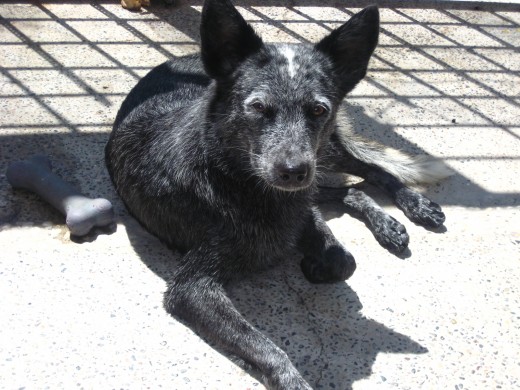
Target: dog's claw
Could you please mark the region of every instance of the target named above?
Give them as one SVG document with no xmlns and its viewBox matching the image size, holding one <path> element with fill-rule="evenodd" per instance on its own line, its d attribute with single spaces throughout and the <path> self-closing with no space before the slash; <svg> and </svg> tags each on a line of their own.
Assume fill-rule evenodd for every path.
<svg viewBox="0 0 520 390">
<path fill-rule="evenodd" d="M 410 219 L 415 222 L 427 227 L 431 227 L 434 228 L 442 226 L 445 220 L 445 216 L 441 209 L 439 205 L 435 203 L 424 197 L 423 198 L 419 205 L 411 214 Z"/>
<path fill-rule="evenodd" d="M 392 252 L 401 253 L 407 248 L 409 241 L 409 235 L 407 234 L 405 226 L 400 223 L 392 217 L 388 215 L 385 215 L 384 220 L 378 226 L 374 226 L 373 233 L 376 239 L 382 247 Z"/>
<path fill-rule="evenodd" d="M 440 206 L 426 197 L 407 188 L 400 193 L 398 195 L 396 199 L 398 205 L 410 220 L 420 225 L 427 227 L 436 228 L 442 226 L 445 221 L 445 215 L 442 211 Z"/>
</svg>

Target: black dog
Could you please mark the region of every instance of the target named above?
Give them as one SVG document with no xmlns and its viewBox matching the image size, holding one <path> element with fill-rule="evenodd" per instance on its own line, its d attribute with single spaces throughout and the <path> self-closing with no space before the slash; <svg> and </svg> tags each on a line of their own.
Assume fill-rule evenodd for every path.
<svg viewBox="0 0 520 390">
<path fill-rule="evenodd" d="M 337 116 L 342 99 L 365 75 L 368 63 L 378 39 L 379 15 L 376 6 L 364 9 L 315 45 L 265 45 L 228 0 L 207 0 L 203 8 L 201 28 L 201 54 L 168 61 L 153 70 L 132 90 L 119 111 L 106 151 L 106 162 L 114 184 L 129 210 L 147 229 L 166 243 L 184 253 L 169 283 L 164 302 L 166 309 L 186 322 L 201 334 L 262 372 L 268 385 L 280 389 L 301 389 L 310 388 L 283 351 L 252 326 L 239 314 L 225 294 L 224 284 L 238 275 L 275 264 L 295 247 L 303 254 L 301 268 L 310 282 L 334 282 L 347 280 L 355 270 L 355 259 L 334 237 L 316 206 L 318 192 L 317 179 L 329 172 L 347 172 L 361 177 L 385 190 L 410 219 L 425 226 L 438 227 L 445 221 L 440 207 L 403 184 L 442 176 L 431 162 L 393 156 L 372 145 L 361 142 L 339 128 Z M 351 188 L 344 191 L 343 202 L 365 218 L 379 242 L 390 250 L 401 251 L 407 246 L 408 236 L 403 226 L 387 214 L 363 192 Z"/>
</svg>

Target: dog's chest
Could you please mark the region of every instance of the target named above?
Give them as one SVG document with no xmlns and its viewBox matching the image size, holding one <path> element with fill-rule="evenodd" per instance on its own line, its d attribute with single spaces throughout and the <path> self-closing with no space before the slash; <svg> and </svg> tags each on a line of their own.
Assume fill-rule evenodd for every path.
<svg viewBox="0 0 520 390">
<path fill-rule="evenodd" d="M 238 247 L 247 254 L 248 258 L 259 266 L 268 265 L 287 255 L 295 246 L 302 229 L 304 221 L 310 207 L 310 202 L 305 199 L 263 199 L 252 198 L 246 200 L 234 211 L 233 215 L 229 215 L 233 221 Z"/>
</svg>

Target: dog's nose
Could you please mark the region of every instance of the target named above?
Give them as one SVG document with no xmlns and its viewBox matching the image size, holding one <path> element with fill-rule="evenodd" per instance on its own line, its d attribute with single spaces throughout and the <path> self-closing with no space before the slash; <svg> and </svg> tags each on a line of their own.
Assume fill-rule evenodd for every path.
<svg viewBox="0 0 520 390">
<path fill-rule="evenodd" d="M 278 175 L 282 184 L 290 186 L 299 186 L 303 184 L 306 180 L 308 175 L 309 169 L 309 165 L 305 163 L 300 163 L 298 164 L 281 164 L 276 167 Z"/>
</svg>

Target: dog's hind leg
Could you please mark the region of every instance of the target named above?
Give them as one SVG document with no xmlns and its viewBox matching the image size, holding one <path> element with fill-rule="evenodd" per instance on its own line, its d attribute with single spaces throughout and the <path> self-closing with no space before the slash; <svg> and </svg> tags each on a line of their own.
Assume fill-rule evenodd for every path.
<svg viewBox="0 0 520 390">
<path fill-rule="evenodd" d="M 313 283 L 330 283 L 347 280 L 355 271 L 356 265 L 354 258 L 337 240 L 325 222 L 318 208 L 314 207 L 305 224 L 303 230 L 299 239 L 298 246 L 304 256 L 301 263 L 302 270 L 306 278 Z"/>
<path fill-rule="evenodd" d="M 243 318 L 226 295 L 222 283 L 233 273 L 237 271 L 229 268 L 229 259 L 222 259 L 220 254 L 215 253 L 214 245 L 190 251 L 181 259 L 182 263 L 169 282 L 164 298 L 164 304 L 167 311 L 181 319 L 201 335 L 225 350 L 250 364 L 260 371 L 271 388 L 288 390 L 311 389 L 308 383 L 302 378 L 285 353 L 264 335 L 257 330 Z"/>
<path fill-rule="evenodd" d="M 435 228 L 441 226 L 445 220 L 445 216 L 440 206 L 423 195 L 406 186 L 399 178 L 381 167 L 385 165 L 387 155 L 382 152 L 368 148 L 357 148 L 355 139 L 350 145 L 348 140 L 344 140 L 337 134 L 333 134 L 326 153 L 326 160 L 324 164 L 334 171 L 348 173 L 364 178 L 367 182 L 380 188 L 390 195 L 395 203 L 405 214 L 410 220 L 423 226 Z M 397 162 L 393 161 L 389 165 L 397 172 L 400 168 Z M 354 157 L 354 152 L 361 156 Z"/>
</svg>

